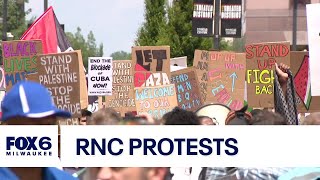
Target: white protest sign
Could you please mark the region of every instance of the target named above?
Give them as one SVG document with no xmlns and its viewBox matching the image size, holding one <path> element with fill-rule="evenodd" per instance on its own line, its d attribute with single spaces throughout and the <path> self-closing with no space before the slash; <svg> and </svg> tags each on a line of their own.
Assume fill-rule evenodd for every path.
<svg viewBox="0 0 320 180">
<path fill-rule="evenodd" d="M 320 46 L 320 20 L 319 22 L 320 16 L 320 4 L 308 4 L 307 7 L 307 24 L 308 34 L 309 54 L 309 65 L 310 69 L 311 87 L 311 95 L 314 96 L 320 96 L 320 71 L 319 73 L 320 65 L 319 60 L 320 54 L 320 50 L 319 52 Z"/>
<path fill-rule="evenodd" d="M 89 57 L 88 66 L 88 95 L 91 96 L 108 96 L 112 95 L 112 57 Z"/>
<path fill-rule="evenodd" d="M 175 66 L 187 67 L 187 56 L 183 56 L 185 57 L 181 57 L 171 58 L 170 63 L 170 65 Z"/>
</svg>

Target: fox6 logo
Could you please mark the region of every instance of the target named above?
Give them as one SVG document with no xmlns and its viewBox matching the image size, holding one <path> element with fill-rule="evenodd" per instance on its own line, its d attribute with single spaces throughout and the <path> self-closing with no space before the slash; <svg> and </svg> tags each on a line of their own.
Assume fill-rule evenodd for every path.
<svg viewBox="0 0 320 180">
<path fill-rule="evenodd" d="M 7 156 L 16 155 L 25 156 L 23 155 L 30 156 L 51 156 L 52 152 L 50 151 L 52 147 L 51 138 L 49 137 L 21 137 L 8 136 L 7 138 L 6 136 L 6 144 Z"/>
</svg>

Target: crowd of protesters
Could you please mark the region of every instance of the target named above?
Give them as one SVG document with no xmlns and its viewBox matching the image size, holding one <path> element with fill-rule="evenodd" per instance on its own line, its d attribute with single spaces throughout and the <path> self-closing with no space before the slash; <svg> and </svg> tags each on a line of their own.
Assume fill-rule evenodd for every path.
<svg viewBox="0 0 320 180">
<path fill-rule="evenodd" d="M 149 168 L 135 167 L 137 168 L 118 168 L 108 167 L 86 168 L 60 168 L 58 156 L 57 159 L 57 168 L 0 168 L 0 179 L 32 179 L 36 180 L 41 179 L 74 179 L 93 180 L 97 179 L 102 180 L 143 180 L 198 179 L 202 180 L 217 179 L 290 179 L 296 176 L 297 171 L 301 176 L 320 178 L 320 172 L 318 168 L 294 169 L 296 168 L 263 168 L 209 167 L 205 168 L 201 167 L 191 167 L 171 168 L 167 167 Z M 53 105 L 51 97 L 47 89 L 43 86 L 37 83 L 28 81 L 22 81 L 14 86 L 6 95 L 2 103 L 2 125 L 50 125 L 57 124 L 57 118 L 71 118 L 71 113 L 58 109 Z M 184 110 L 177 107 L 171 111 L 164 115 L 162 119 L 153 119 L 150 115 L 146 114 L 135 115 L 128 112 L 125 117 L 121 117 L 114 109 L 108 108 L 101 109 L 96 112 L 92 113 L 86 110 L 82 110 L 82 118 L 78 119 L 81 125 L 153 125 L 216 125 L 216 121 L 208 116 L 199 116 L 194 112 Z M 260 109 L 256 109 L 251 112 L 247 112 L 247 106 L 237 111 L 230 111 L 225 121 L 225 125 L 282 125 L 293 124 L 291 121 L 298 118 L 298 113 L 286 111 L 286 108 L 276 107 L 274 111 Z M 276 79 L 279 83 L 280 96 L 275 96 L 275 102 L 287 107 L 291 104 L 287 99 L 289 86 L 287 85 L 290 78 L 289 67 L 282 65 L 276 66 L 277 77 Z M 320 123 L 320 113 L 316 113 L 308 116 L 302 124 L 316 125 Z M 280 97 L 286 97 L 283 99 L 276 99 Z"/>
</svg>

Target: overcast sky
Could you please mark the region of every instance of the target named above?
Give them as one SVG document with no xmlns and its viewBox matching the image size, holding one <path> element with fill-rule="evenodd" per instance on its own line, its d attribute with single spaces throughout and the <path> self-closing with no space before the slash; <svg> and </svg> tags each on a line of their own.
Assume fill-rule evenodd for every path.
<svg viewBox="0 0 320 180">
<path fill-rule="evenodd" d="M 91 29 L 94 34 L 98 44 L 102 42 L 104 45 L 104 56 L 108 56 L 113 52 L 123 50 L 127 52 L 131 52 L 131 47 L 135 39 L 138 29 L 143 22 L 144 10 L 144 0 L 48 0 L 49 6 L 53 6 L 56 15 L 60 23 L 61 24 L 65 24 L 65 32 L 75 32 L 78 25 L 81 29 L 85 38 Z M 31 8 L 33 12 L 27 18 L 34 16 L 39 17 L 43 12 L 44 7 L 43 0 L 29 0 L 29 3 L 26 3 L 26 9 Z"/>
</svg>

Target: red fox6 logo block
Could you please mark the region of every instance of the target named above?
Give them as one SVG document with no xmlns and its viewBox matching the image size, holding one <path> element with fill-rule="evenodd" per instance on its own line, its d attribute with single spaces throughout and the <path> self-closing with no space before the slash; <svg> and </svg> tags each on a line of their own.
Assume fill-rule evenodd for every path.
<svg viewBox="0 0 320 180">
<path fill-rule="evenodd" d="M 17 137 L 10 136 L 6 137 L 6 156 L 52 156 L 52 152 L 51 150 L 52 146 L 51 139 L 50 137 Z"/>
</svg>

